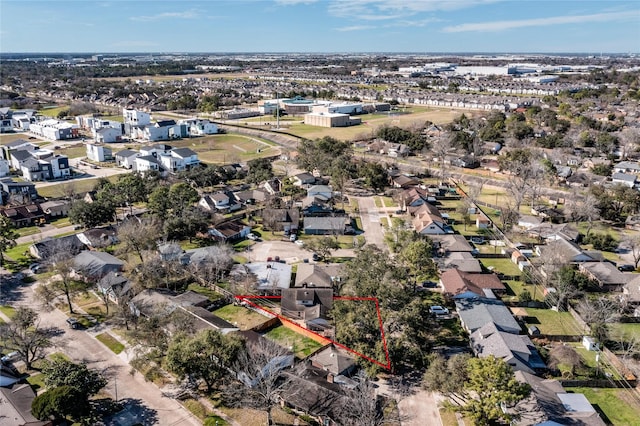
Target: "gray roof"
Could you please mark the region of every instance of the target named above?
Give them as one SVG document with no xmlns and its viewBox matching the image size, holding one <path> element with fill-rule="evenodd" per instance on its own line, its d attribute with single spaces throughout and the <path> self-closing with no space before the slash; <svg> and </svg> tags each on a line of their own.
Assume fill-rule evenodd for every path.
<svg viewBox="0 0 640 426">
<path fill-rule="evenodd" d="M 17 150 L 11 152 L 11 156 L 17 160 L 18 161 L 23 161 L 33 157 L 30 151 L 24 150 Z"/>
<path fill-rule="evenodd" d="M 117 157 L 121 157 L 125 158 L 140 154 L 136 151 L 130 150 L 129 149 L 125 149 L 120 151 L 115 154 Z"/>
<path fill-rule="evenodd" d="M 335 217 L 304 217 L 304 229 L 323 230 L 330 231 L 343 232 L 349 218 L 345 216 L 339 216 Z"/>
<path fill-rule="evenodd" d="M 102 276 L 112 271 L 120 270 L 124 265 L 123 261 L 110 254 L 105 252 L 84 250 L 74 258 L 74 267 L 84 275 L 95 275 Z"/>
<path fill-rule="evenodd" d="M 197 154 L 196 152 L 188 148 L 177 148 L 170 151 L 173 153 L 183 158 L 185 157 L 189 157 Z"/>
<path fill-rule="evenodd" d="M 521 328 L 508 309 L 502 301 L 479 297 L 481 298 L 460 299 L 455 301 L 456 307 L 461 321 L 467 330 L 472 333 L 488 323 L 493 322 L 500 330 L 513 333 L 519 333 Z"/>
<path fill-rule="evenodd" d="M 612 177 L 613 180 L 617 180 L 627 182 L 635 182 L 637 178 L 635 175 L 628 174 L 626 173 L 622 173 L 618 172 L 613 174 Z"/>
</svg>

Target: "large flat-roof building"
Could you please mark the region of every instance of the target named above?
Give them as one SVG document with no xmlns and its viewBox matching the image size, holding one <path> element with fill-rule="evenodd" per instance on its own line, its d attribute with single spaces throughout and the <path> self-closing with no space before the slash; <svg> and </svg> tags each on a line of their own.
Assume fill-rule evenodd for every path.
<svg viewBox="0 0 640 426">
<path fill-rule="evenodd" d="M 347 114 L 335 113 L 321 113 L 309 113 L 304 115 L 304 123 L 309 125 L 323 127 L 346 127 L 361 124 L 361 119 L 352 117 Z"/>
</svg>

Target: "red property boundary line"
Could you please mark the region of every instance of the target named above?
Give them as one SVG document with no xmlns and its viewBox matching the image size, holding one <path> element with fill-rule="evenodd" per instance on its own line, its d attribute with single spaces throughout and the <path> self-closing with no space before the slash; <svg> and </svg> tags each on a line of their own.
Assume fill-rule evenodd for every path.
<svg viewBox="0 0 640 426">
<path fill-rule="evenodd" d="M 281 300 L 281 296 L 266 296 L 244 295 L 237 295 L 235 298 L 250 305 L 255 308 L 263 311 L 307 332 L 329 341 L 333 344 L 370 362 L 388 370 L 391 371 L 391 364 L 386 340 L 384 332 L 378 298 L 372 297 L 350 297 L 334 296 L 332 300 L 365 301 L 373 301 L 375 304 L 385 356 L 386 365 L 370 357 L 352 349 L 342 344 L 303 327 L 289 319 L 251 301 L 251 299 L 276 299 Z"/>
</svg>

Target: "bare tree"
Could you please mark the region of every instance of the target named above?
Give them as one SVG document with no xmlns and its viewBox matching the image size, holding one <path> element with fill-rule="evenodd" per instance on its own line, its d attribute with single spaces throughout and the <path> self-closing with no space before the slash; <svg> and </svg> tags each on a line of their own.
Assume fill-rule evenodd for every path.
<svg viewBox="0 0 640 426">
<path fill-rule="evenodd" d="M 637 270 L 640 260 L 640 235 L 636 235 L 631 236 L 627 236 L 622 242 L 620 246 L 625 248 L 629 250 L 633 258 L 634 264 Z"/>
<path fill-rule="evenodd" d="M 586 298 L 580 301 L 577 307 L 582 319 L 588 324 L 591 330 L 591 335 L 603 343 L 609 338 L 609 324 L 613 323 L 618 321 L 622 313 L 619 304 L 611 298 L 602 296 L 595 299 L 590 299 Z"/>
<path fill-rule="evenodd" d="M 217 244 L 206 248 L 206 253 L 204 257 L 192 258 L 188 269 L 198 280 L 210 286 L 222 280 L 226 273 L 233 265 L 233 256 L 234 252 L 232 247 L 226 244 Z"/>
<path fill-rule="evenodd" d="M 121 224 L 118 228 L 118 238 L 121 243 L 120 253 L 135 253 L 139 258 L 141 263 L 144 263 L 144 253 L 156 248 L 156 242 L 160 235 L 161 224 L 156 219 L 152 218 L 139 219 L 136 217 L 132 217 Z"/>
<path fill-rule="evenodd" d="M 55 295 L 56 297 L 62 293 L 65 297 L 71 314 L 75 313 L 73 309 L 72 299 L 74 295 L 80 292 L 86 291 L 86 286 L 79 281 L 74 279 L 75 267 L 74 263 L 75 251 L 72 243 L 65 240 L 59 240 L 53 246 L 45 261 L 45 262 L 55 273 L 51 281 L 48 285 L 50 290 L 48 293 L 42 292 L 41 294 Z M 53 300 L 48 300 L 47 303 Z"/>
<path fill-rule="evenodd" d="M 294 356 L 288 350 L 265 338 L 261 338 L 256 342 L 247 342 L 245 350 L 241 351 L 233 368 L 237 373 L 238 381 L 231 383 L 225 391 L 225 397 L 229 397 L 229 402 L 237 406 L 250 407 L 266 410 L 268 415 L 268 425 L 272 425 L 271 414 L 272 408 L 280 403 L 285 393 L 291 392 L 290 388 L 293 378 L 289 375 L 283 374 L 286 369 L 291 374 L 290 366 L 294 365 Z M 298 375 L 299 371 L 294 371 L 294 376 Z"/>
<path fill-rule="evenodd" d="M 446 182 L 448 175 L 448 171 L 446 167 L 446 157 L 452 150 L 452 144 L 449 135 L 443 135 L 434 139 L 432 147 L 433 154 L 437 157 L 439 163 L 440 173 L 441 182 Z"/>
<path fill-rule="evenodd" d="M 54 331 L 52 328 L 40 328 L 38 315 L 33 309 L 24 307 L 18 307 L 11 322 L 4 324 L 0 327 L 0 333 L 3 337 L 2 346 L 17 352 L 26 365 L 27 369 L 31 369 L 34 361 L 44 358 L 46 349 L 52 345 L 50 339 Z"/>
<path fill-rule="evenodd" d="M 377 395 L 374 384 L 366 377 L 362 375 L 359 378 L 359 383 L 357 387 L 346 391 L 346 397 L 343 404 L 341 418 L 345 425 L 352 426 L 380 426 L 386 424 L 399 424 L 399 418 L 389 418 L 392 416 L 396 416 L 390 408 L 393 400 Z"/>
</svg>

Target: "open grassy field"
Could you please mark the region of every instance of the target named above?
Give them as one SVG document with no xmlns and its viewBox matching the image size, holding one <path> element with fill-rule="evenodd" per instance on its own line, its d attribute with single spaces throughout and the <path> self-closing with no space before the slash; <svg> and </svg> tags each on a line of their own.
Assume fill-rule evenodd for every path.
<svg viewBox="0 0 640 426">
<path fill-rule="evenodd" d="M 100 178 L 90 178 L 92 179 L 71 180 L 37 188 L 38 193 L 43 197 L 47 198 L 64 197 L 68 192 L 83 193 L 93 190 L 93 189 Z M 118 179 L 118 175 L 107 177 L 108 181 L 114 182 Z"/>
<path fill-rule="evenodd" d="M 640 425 L 640 405 L 635 395 L 631 391 L 624 389 L 584 388 L 565 388 L 568 392 L 583 393 L 588 400 L 600 413 L 606 415 L 605 423 L 618 426 L 636 425 Z"/>
<path fill-rule="evenodd" d="M 224 164 L 232 162 L 242 162 L 264 157 L 279 155 L 280 151 L 279 148 L 271 143 L 258 138 L 236 134 L 222 134 L 182 140 L 170 143 L 175 147 L 187 147 L 198 153 L 199 158 L 203 163 L 218 164 Z"/>
<path fill-rule="evenodd" d="M 0 134 L 0 145 L 5 145 L 19 139 L 26 140 L 28 140 L 33 143 L 37 145 L 37 142 L 41 142 L 43 141 L 35 140 L 30 140 L 29 139 L 30 135 L 25 133 L 2 133 L 4 134 Z"/>
<path fill-rule="evenodd" d="M 569 312 L 557 312 L 550 309 L 546 309 L 526 308 L 528 316 L 525 322 L 527 326 L 534 325 L 539 329 L 542 334 L 547 335 L 580 335 L 584 334 L 584 331 L 578 324 Z"/>
<path fill-rule="evenodd" d="M 249 309 L 239 306 L 231 305 L 227 305 L 213 312 L 214 314 L 238 327 L 242 330 L 248 330 L 268 320 L 267 317 Z"/>
<path fill-rule="evenodd" d="M 497 273 L 501 273 L 507 275 L 513 276 L 517 276 L 521 275 L 521 272 L 515 264 L 508 258 L 481 258 L 480 261 L 484 267 Z"/>
<path fill-rule="evenodd" d="M 38 111 L 38 114 L 41 114 L 48 117 L 57 118 L 58 114 L 62 111 L 65 111 L 69 109 L 69 106 L 56 106 L 52 107 L 46 107 Z"/>
<path fill-rule="evenodd" d="M 265 335 L 265 337 L 274 341 L 280 345 L 291 350 L 297 358 L 303 359 L 322 347 L 321 344 L 290 329 L 283 326 L 278 326 L 268 331 Z"/>
</svg>

